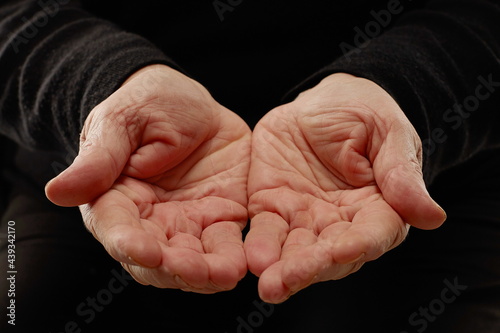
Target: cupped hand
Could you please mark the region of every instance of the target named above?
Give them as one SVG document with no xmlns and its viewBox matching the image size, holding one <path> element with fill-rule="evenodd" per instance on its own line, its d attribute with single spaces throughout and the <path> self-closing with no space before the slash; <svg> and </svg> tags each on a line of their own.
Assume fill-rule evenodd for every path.
<svg viewBox="0 0 500 333">
<path fill-rule="evenodd" d="M 80 206 L 85 225 L 104 246 L 111 256 L 120 262 L 138 282 L 164 288 L 176 288 L 203 293 L 210 293 L 231 289 L 245 275 L 247 268 L 241 232 L 247 221 L 247 196 L 246 187 L 250 156 L 250 130 L 242 119 L 216 102 L 199 83 L 164 65 L 151 65 L 136 72 L 112 95 L 92 110 L 85 122 L 82 133 L 79 153 L 71 166 L 47 185 L 46 194 L 51 201 L 62 206 Z"/>
<path fill-rule="evenodd" d="M 445 213 L 431 198 L 426 189 L 422 174 L 421 142 L 413 127 L 392 97 L 380 87 L 371 81 L 338 72 L 329 76 L 313 88 L 300 94 L 295 101 L 272 110 L 258 123 L 253 133 L 251 165 L 248 179 L 250 230 L 245 240 L 245 250 L 250 271 L 259 276 L 259 294 L 264 301 L 275 303 L 282 302 L 296 292 L 316 282 L 339 279 L 358 270 L 366 262 L 375 259 L 401 243 L 407 234 L 409 226 L 425 229 L 437 228 L 445 219 Z"/>
</svg>

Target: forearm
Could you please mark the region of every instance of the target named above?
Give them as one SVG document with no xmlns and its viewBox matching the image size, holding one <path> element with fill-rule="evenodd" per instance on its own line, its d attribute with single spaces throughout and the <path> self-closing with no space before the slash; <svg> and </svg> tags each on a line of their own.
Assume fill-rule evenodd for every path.
<svg viewBox="0 0 500 333">
<path fill-rule="evenodd" d="M 51 2 L 37 1 L 12 1 L 0 7 L 0 22 L 3 26 L 0 35 L 0 81 L 3 85 L 2 94 L 0 98 L 0 132 L 8 137 L 29 148 L 65 151 L 77 151 L 79 133 L 85 119 L 91 109 L 114 91 L 136 70 L 153 63 L 171 64 L 170 60 L 154 46 L 139 36 L 122 31 L 112 24 L 94 17 L 82 10 L 78 1 L 59 0 Z"/>
</svg>

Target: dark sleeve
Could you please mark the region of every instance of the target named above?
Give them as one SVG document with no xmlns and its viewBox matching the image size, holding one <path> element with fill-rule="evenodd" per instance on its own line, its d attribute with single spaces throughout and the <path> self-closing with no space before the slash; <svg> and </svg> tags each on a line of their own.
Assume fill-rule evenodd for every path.
<svg viewBox="0 0 500 333">
<path fill-rule="evenodd" d="M 314 86 L 324 77 L 335 72 L 344 72 L 369 79 L 380 85 L 393 96 L 412 123 L 422 139 L 424 151 L 424 177 L 428 185 L 442 171 L 464 162 L 481 151 L 500 147 L 500 3 L 495 0 L 430 0 L 423 9 L 403 13 L 392 28 L 365 44 L 357 46 L 351 43 L 350 51 L 307 80 L 300 86 L 301 90 Z M 402 8 L 406 1 L 401 1 Z"/>
<path fill-rule="evenodd" d="M 0 109 L 0 133 L 27 148 L 59 151 L 64 153 L 77 151 L 80 132 L 86 117 L 93 107 L 103 100 L 119 87 L 127 77 L 140 68 L 155 63 L 172 64 L 168 58 L 153 45 L 141 37 L 121 30 L 111 23 L 97 18 L 84 11 L 78 1 L 56 0 L 20 1 L 16 0 L 0 5 Z"/>
</svg>

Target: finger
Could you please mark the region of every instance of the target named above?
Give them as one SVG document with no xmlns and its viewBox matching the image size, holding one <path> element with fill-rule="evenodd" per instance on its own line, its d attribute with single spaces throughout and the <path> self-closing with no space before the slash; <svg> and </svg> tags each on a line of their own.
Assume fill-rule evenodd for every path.
<svg viewBox="0 0 500 333">
<path fill-rule="evenodd" d="M 180 248 L 175 248 L 161 244 L 163 260 L 162 262 L 163 270 L 168 276 L 178 276 L 178 282 L 182 281 L 189 287 L 185 290 L 192 290 L 190 291 L 210 289 L 212 286 L 209 279 L 209 268 L 207 263 L 202 254 L 190 249 Z"/>
<path fill-rule="evenodd" d="M 259 285 L 259 289 L 265 299 L 275 303 L 279 303 L 284 301 L 293 293 L 300 289 L 298 285 L 305 284 L 303 280 L 310 281 L 309 267 L 304 271 L 300 270 L 296 272 L 292 266 L 296 268 L 297 261 L 300 266 L 307 262 L 309 258 L 303 259 L 301 252 L 306 248 L 313 244 L 317 241 L 317 237 L 313 231 L 303 228 L 297 228 L 290 231 L 282 248 L 282 252 L 280 260 L 279 270 L 273 265 L 273 269 L 268 268 L 260 278 Z M 297 254 L 301 259 L 296 260 Z M 314 271 L 311 276 L 315 276 Z"/>
<path fill-rule="evenodd" d="M 122 171 L 133 149 L 135 149 L 134 142 L 141 125 L 130 126 L 125 119 L 111 119 L 110 107 L 107 103 L 103 103 L 94 109 L 87 119 L 83 133 L 79 154 L 68 168 L 48 183 L 45 190 L 48 199 L 60 206 L 75 206 L 84 204 L 89 202 L 110 188 Z M 122 115 L 121 118 L 133 117 L 132 115 L 126 116 Z"/>
<path fill-rule="evenodd" d="M 408 225 L 404 223 L 397 213 L 383 200 L 378 200 L 369 204 L 363 208 L 355 215 L 351 224 L 343 233 L 338 236 L 335 242 L 331 242 L 332 237 L 328 234 L 329 230 L 325 229 L 325 232 L 318 237 L 321 239 L 330 240 L 333 248 L 333 260 L 338 263 L 353 263 L 361 260 L 365 262 L 376 259 L 386 252 L 400 244 L 405 238 L 408 232 Z"/>
<path fill-rule="evenodd" d="M 218 222 L 208 227 L 204 232 L 202 242 L 194 236 L 186 234 L 179 234 L 170 239 L 168 247 L 161 243 L 163 260 L 161 266 L 152 269 L 138 266 L 127 265 L 127 269 L 138 282 L 162 288 L 174 288 L 201 293 L 213 293 L 233 289 L 246 272 L 246 261 L 244 256 L 240 224 L 232 222 Z"/>
<path fill-rule="evenodd" d="M 203 293 L 212 293 L 220 290 L 215 289 L 209 280 L 209 271 L 208 266 L 202 255 L 198 252 L 194 250 L 186 248 L 176 248 L 168 246 L 164 244 L 160 244 L 161 249 L 162 263 L 158 267 L 152 268 L 144 267 L 136 265 L 125 264 L 124 266 L 134 278 L 137 282 L 147 285 L 151 285 L 160 288 L 172 288 Z"/>
<path fill-rule="evenodd" d="M 82 211 L 86 225 L 114 258 L 122 263 L 138 282 L 164 288 L 177 288 L 206 293 L 212 293 L 218 291 L 210 284 L 208 266 L 202 255 L 203 250 L 200 240 L 193 236 L 185 234 L 179 234 L 175 236 L 168 242 L 164 231 L 158 225 L 139 218 L 137 207 L 127 196 L 117 190 L 111 190 L 93 203 L 85 206 Z"/>
<path fill-rule="evenodd" d="M 229 290 L 234 288 L 237 282 L 245 276 L 247 269 L 247 261 L 244 253 L 241 229 L 240 225 L 234 222 L 218 222 L 211 225 L 204 230 L 201 238 L 205 253 L 204 258 L 208 264 L 209 272 L 209 277 L 212 284 L 221 290 Z"/>
<path fill-rule="evenodd" d="M 166 269 L 162 266 L 155 268 L 148 268 L 140 266 L 130 264 L 126 263 L 121 263 L 123 268 L 133 277 L 135 281 L 143 285 L 150 285 L 158 288 L 173 289 L 189 289 L 190 287 L 178 276 L 173 275 L 166 271 Z"/>
<path fill-rule="evenodd" d="M 282 247 L 282 252 L 280 260 L 286 260 L 294 256 L 296 252 L 304 248 L 317 242 L 317 237 L 312 230 L 309 230 L 305 228 L 297 228 L 290 231 Z"/>
<path fill-rule="evenodd" d="M 201 254 L 204 253 L 203 246 L 199 238 L 191 234 L 187 233 L 178 233 L 168 240 L 168 244 L 170 247 L 190 249 Z"/>
<path fill-rule="evenodd" d="M 395 131 L 389 134 L 380 152 L 374 162 L 374 167 L 376 180 L 386 200 L 398 213 L 402 217 L 404 221 L 415 227 L 422 229 L 433 229 L 439 227 L 446 219 L 446 214 L 442 208 L 431 198 L 426 188 L 418 156 L 418 150 L 411 134 L 403 130 Z"/>
<path fill-rule="evenodd" d="M 284 263 L 283 261 L 278 261 L 266 269 L 262 274 L 259 279 L 258 286 L 258 290 L 259 296 L 264 302 L 276 304 L 281 303 L 288 299 L 291 295 L 290 289 L 283 283 L 282 278 L 282 271 Z"/>
<path fill-rule="evenodd" d="M 345 276 L 345 266 L 343 271 L 339 264 L 333 259 L 333 245 L 339 236 L 349 228 L 352 223 L 346 222 L 336 222 L 322 232 L 329 234 L 327 239 L 322 233 L 315 241 L 308 245 L 302 247 L 294 252 L 285 262 L 283 266 L 282 275 L 283 283 L 294 293 L 306 287 L 315 282 L 339 278 Z"/>
<path fill-rule="evenodd" d="M 359 269 L 360 265 L 354 264 L 342 265 L 334 262 L 331 243 L 326 241 L 318 241 L 306 246 L 307 241 L 304 241 L 304 246 L 296 246 L 292 253 L 284 255 L 285 259 L 274 264 L 263 272 L 259 280 L 259 294 L 264 301 L 272 303 L 279 303 L 284 301 L 292 295 L 314 283 L 328 280 L 341 278 Z M 350 222 L 339 222 L 333 225 L 331 229 L 335 231 L 330 233 L 332 242 L 349 227 Z M 308 237 L 305 232 L 301 232 L 300 236 L 307 237 L 312 241 L 314 237 Z M 299 232 L 295 235 L 299 236 Z"/>
<path fill-rule="evenodd" d="M 250 229 L 244 241 L 244 248 L 247 259 L 249 271 L 258 276 L 271 265 L 280 259 L 282 246 L 287 236 L 289 230 L 289 226 L 283 218 L 277 214 L 266 212 L 262 212 L 253 217 L 250 224 Z"/>
<path fill-rule="evenodd" d="M 159 245 L 162 233 L 149 233 L 147 229 L 141 222 L 138 209 L 135 204 L 128 198 L 121 193 L 115 190 L 111 190 L 106 193 L 90 204 L 81 207 L 82 216 L 86 226 L 114 259 L 120 262 L 148 267 L 155 267 L 159 266 L 162 260 L 161 251 Z"/>
</svg>

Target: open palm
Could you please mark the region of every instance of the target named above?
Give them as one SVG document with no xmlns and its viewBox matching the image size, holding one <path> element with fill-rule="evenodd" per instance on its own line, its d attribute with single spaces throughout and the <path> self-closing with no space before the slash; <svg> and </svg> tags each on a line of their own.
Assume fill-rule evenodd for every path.
<svg viewBox="0 0 500 333">
<path fill-rule="evenodd" d="M 325 80 L 314 88 L 302 94 L 293 102 L 274 109 L 259 122 L 253 134 L 251 167 L 249 177 L 249 212 L 252 219 L 250 231 L 245 241 L 245 248 L 250 271 L 260 276 L 259 291 L 262 298 L 270 302 L 281 302 L 295 292 L 316 282 L 341 278 L 358 270 L 364 262 L 375 259 L 402 242 L 408 231 L 409 224 L 422 228 L 434 228 L 444 221 L 444 213 L 427 194 L 421 174 L 420 141 L 413 128 L 392 98 L 373 82 L 338 73 Z"/>
<path fill-rule="evenodd" d="M 111 96 L 92 111 L 85 123 L 79 155 L 71 166 L 47 186 L 47 196 L 56 203 L 67 206 L 80 205 L 85 224 L 111 255 L 122 264 L 138 282 L 166 288 L 177 288 L 204 293 L 210 293 L 233 288 L 246 273 L 247 267 L 241 232 L 247 221 L 247 199 L 246 188 L 250 154 L 250 130 L 241 118 L 215 102 L 202 86 L 165 66 L 158 65 L 142 70 L 136 74 Z"/>
</svg>

